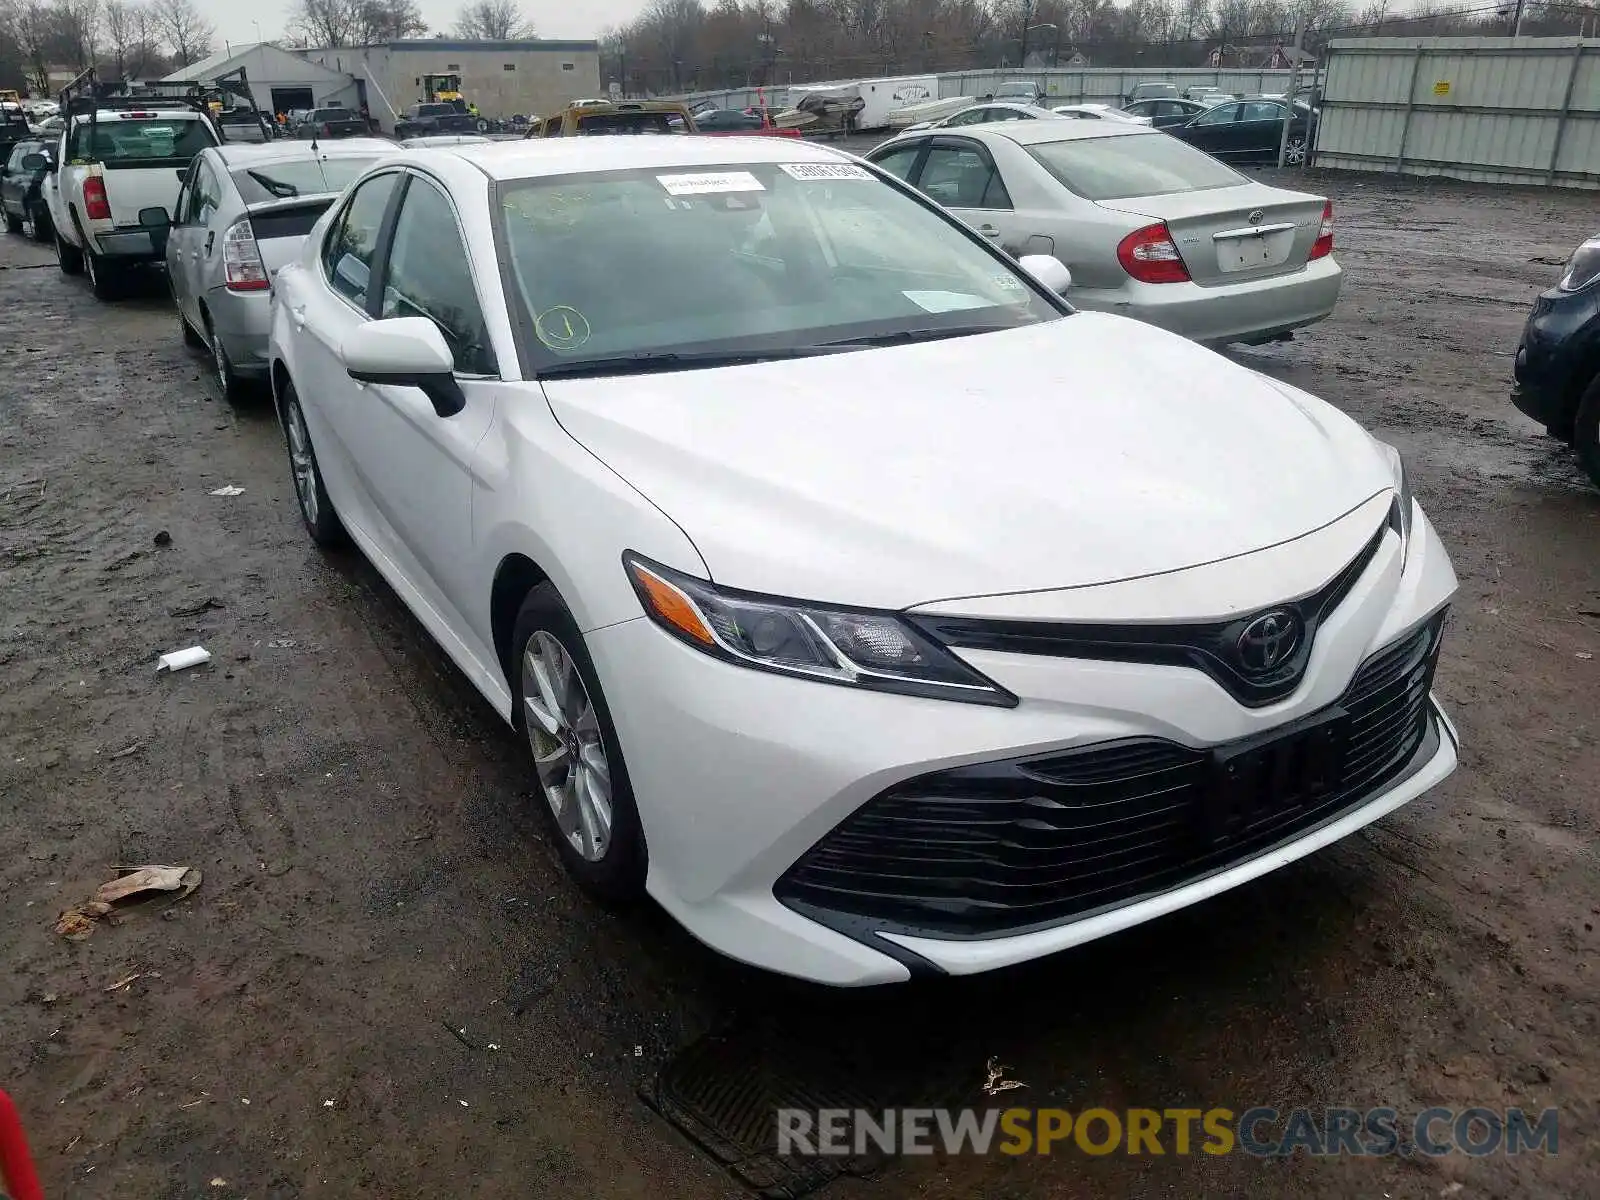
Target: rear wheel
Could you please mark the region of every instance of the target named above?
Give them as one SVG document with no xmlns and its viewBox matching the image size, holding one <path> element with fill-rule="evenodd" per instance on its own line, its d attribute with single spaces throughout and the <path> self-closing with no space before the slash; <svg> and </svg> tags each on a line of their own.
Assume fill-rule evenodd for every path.
<svg viewBox="0 0 1600 1200">
<path fill-rule="evenodd" d="M 124 281 L 124 268 L 119 264 L 115 264 L 103 256 L 87 251 L 84 256 L 86 270 L 91 289 L 96 298 L 105 301 L 116 299 L 121 295 Z"/>
<path fill-rule="evenodd" d="M 206 335 L 201 343 L 208 346 L 212 359 L 213 367 L 223 399 L 230 403 L 237 403 L 245 398 L 246 385 L 236 372 L 223 340 L 208 317 L 206 321 Z"/>
<path fill-rule="evenodd" d="M 63 274 L 70 276 L 76 276 L 82 273 L 84 269 L 84 253 L 80 248 L 69 245 L 57 232 L 55 236 L 55 241 L 59 268 Z"/>
<path fill-rule="evenodd" d="M 1305 164 L 1307 152 L 1307 139 L 1303 136 L 1296 135 L 1289 138 L 1285 151 L 1285 164 L 1291 166 L 1301 166 Z"/>
<path fill-rule="evenodd" d="M 54 229 L 47 210 L 43 203 L 35 203 L 30 210 L 31 235 L 35 241 L 43 243 L 52 241 L 54 237 Z"/>
<path fill-rule="evenodd" d="M 1579 405 L 1573 428 L 1573 444 L 1580 463 L 1596 486 L 1600 488 L 1600 377 L 1597 377 L 1588 387 Z"/>
</svg>

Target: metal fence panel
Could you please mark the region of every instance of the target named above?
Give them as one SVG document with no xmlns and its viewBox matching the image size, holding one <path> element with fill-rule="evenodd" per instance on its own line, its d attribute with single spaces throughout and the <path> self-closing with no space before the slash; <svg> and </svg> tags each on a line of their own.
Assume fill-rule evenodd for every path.
<svg viewBox="0 0 1600 1200">
<path fill-rule="evenodd" d="M 1600 42 L 1575 38 L 1377 38 L 1332 41 L 1325 62 L 1326 79 L 1314 161 L 1319 166 L 1458 178 L 1477 181 L 1600 188 Z"/>
</svg>

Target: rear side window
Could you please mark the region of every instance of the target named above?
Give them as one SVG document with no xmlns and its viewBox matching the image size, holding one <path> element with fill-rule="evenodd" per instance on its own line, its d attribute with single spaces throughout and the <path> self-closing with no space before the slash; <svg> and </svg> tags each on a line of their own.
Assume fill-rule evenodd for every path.
<svg viewBox="0 0 1600 1200">
<path fill-rule="evenodd" d="M 329 232 L 322 254 L 323 266 L 330 286 L 363 311 L 367 310 L 373 264 L 382 223 L 399 177 L 396 172 L 377 176 L 359 186 Z"/>
<path fill-rule="evenodd" d="M 1217 160 L 1182 141 L 1160 132 L 1127 136 L 1088 138 L 1036 144 L 1027 147 L 1029 153 L 1055 178 L 1073 192 L 1092 201 L 1167 194 L 1234 186 L 1245 181 L 1242 176 Z"/>
</svg>

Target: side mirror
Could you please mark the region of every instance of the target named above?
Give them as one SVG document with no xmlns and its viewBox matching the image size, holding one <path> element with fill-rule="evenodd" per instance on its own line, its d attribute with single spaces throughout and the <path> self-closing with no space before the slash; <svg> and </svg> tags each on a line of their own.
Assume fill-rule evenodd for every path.
<svg viewBox="0 0 1600 1200">
<path fill-rule="evenodd" d="M 342 342 L 340 354 L 349 376 L 360 382 L 400 387 L 416 387 L 428 396 L 438 417 L 448 418 L 465 409 L 465 397 L 454 375 L 454 357 L 438 328 L 431 320 L 417 316 L 367 322 L 353 331 Z"/>
<path fill-rule="evenodd" d="M 1056 294 L 1063 294 L 1072 286 L 1072 278 L 1069 268 L 1053 255 L 1029 254 L 1018 259 L 1018 266 L 1029 274 L 1040 284 Z"/>
<path fill-rule="evenodd" d="M 22 168 L 26 171 L 32 172 L 45 169 L 49 166 L 50 162 L 47 156 L 41 153 L 35 152 L 24 156 L 21 163 Z"/>
<path fill-rule="evenodd" d="M 147 232 L 150 238 L 153 250 L 162 255 L 165 254 L 170 234 L 171 219 L 167 210 L 162 207 L 149 207 L 139 210 L 139 223 Z"/>
</svg>

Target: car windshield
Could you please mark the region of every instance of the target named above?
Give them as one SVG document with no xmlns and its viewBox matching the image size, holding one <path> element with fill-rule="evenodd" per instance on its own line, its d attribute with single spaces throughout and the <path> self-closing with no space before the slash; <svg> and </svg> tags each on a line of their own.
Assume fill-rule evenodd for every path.
<svg viewBox="0 0 1600 1200">
<path fill-rule="evenodd" d="M 208 124 L 201 119 L 164 117 L 156 119 L 131 119 L 101 120 L 94 124 L 91 145 L 91 125 L 86 120 L 75 126 L 70 156 L 74 159 L 97 161 L 109 167 L 133 167 L 179 165 L 187 163 L 201 150 L 217 144 Z"/>
<path fill-rule="evenodd" d="M 454 114 L 457 110 L 450 103 L 429 103 L 417 106 L 417 115 L 428 117 L 446 116 Z"/>
<path fill-rule="evenodd" d="M 1039 143 L 1027 147 L 1031 155 L 1066 188 L 1091 201 L 1113 200 L 1138 196 L 1160 195 L 1235 186 L 1245 181 L 1236 171 L 1201 151 L 1161 132 L 1119 137 L 1102 137 Z"/>
<path fill-rule="evenodd" d="M 232 171 L 233 179 L 243 201 L 248 204 L 298 196 L 339 192 L 377 161 L 377 155 L 298 160 L 266 163 Z"/>
<path fill-rule="evenodd" d="M 1062 311 L 1015 271 L 931 209 L 855 163 L 815 162 L 645 169 L 518 181 L 503 186 L 502 210 L 508 288 L 529 355 L 541 374 L 582 372 L 586 363 L 598 373 L 680 365 L 717 354 L 735 361 L 786 356 L 1021 326 L 1058 318 Z"/>
</svg>

